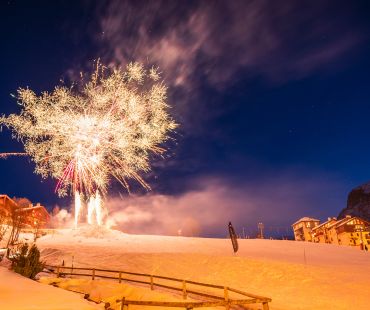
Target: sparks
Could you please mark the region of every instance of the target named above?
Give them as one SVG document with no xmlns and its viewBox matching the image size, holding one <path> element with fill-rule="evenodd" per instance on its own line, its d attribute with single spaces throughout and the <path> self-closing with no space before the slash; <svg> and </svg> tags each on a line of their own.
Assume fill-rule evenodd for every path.
<svg viewBox="0 0 370 310">
<path fill-rule="evenodd" d="M 29 89 L 19 88 L 17 98 L 22 108 L 21 113 L 0 117 L 0 125 L 6 126 L 12 130 L 16 138 L 23 142 L 26 152 L 36 164 L 35 172 L 45 178 L 49 176 L 57 179 L 56 191 L 61 197 L 70 193 L 75 195 L 75 220 L 77 224 L 81 211 L 81 197 L 91 197 L 98 223 L 101 223 L 101 205 L 99 192 L 105 195 L 110 181 L 113 177 L 129 190 L 127 180 L 134 179 L 146 188 L 151 188 L 139 174 L 150 170 L 149 157 L 151 153 L 160 154 L 166 151 L 159 145 L 168 138 L 168 132 L 175 129 L 177 125 L 168 114 L 167 89 L 163 82 L 159 81 L 159 73 L 154 67 L 147 71 L 140 63 L 131 63 L 124 69 L 115 69 L 109 70 L 98 63 L 95 71 L 80 91 L 63 86 L 58 86 L 51 92 L 44 92 L 39 96 Z"/>
</svg>

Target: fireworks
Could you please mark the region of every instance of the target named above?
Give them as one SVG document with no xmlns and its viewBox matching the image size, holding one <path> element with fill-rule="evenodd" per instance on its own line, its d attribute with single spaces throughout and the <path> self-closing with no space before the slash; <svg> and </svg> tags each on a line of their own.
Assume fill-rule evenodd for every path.
<svg viewBox="0 0 370 310">
<path fill-rule="evenodd" d="M 39 97 L 30 89 L 19 88 L 17 97 L 22 109 L 20 113 L 0 118 L 0 124 L 12 128 L 14 136 L 23 142 L 25 151 L 36 164 L 35 172 L 45 178 L 50 176 L 58 180 L 56 190 L 61 197 L 69 193 L 74 193 L 76 205 L 75 215 L 77 223 L 81 207 L 81 196 L 91 197 L 90 202 L 98 219 L 101 212 L 99 192 L 105 195 L 110 181 L 113 177 L 129 190 L 128 180 L 133 179 L 149 190 L 149 186 L 139 174 L 150 170 L 149 157 L 151 153 L 160 154 L 166 151 L 159 145 L 168 138 L 168 132 L 176 128 L 176 124 L 168 114 L 167 95 L 167 89 L 161 80 L 157 69 L 146 70 L 140 63 L 131 63 L 124 69 L 108 69 L 98 64 L 95 71 L 79 91 L 74 87 L 58 86 L 51 92 L 43 92 Z"/>
</svg>

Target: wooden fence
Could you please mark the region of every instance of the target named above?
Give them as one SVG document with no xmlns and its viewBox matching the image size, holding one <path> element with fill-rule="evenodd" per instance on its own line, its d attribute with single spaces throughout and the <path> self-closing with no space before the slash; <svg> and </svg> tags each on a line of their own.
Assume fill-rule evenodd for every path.
<svg viewBox="0 0 370 310">
<path fill-rule="evenodd" d="M 120 305 L 120 309 L 129 308 L 129 305 L 172 307 L 184 308 L 189 310 L 194 308 L 223 306 L 227 309 L 234 305 L 262 304 L 264 310 L 268 310 L 271 299 L 269 298 L 248 293 L 230 287 L 205 283 L 198 282 L 163 276 L 140 273 L 94 268 L 88 268 L 59 266 L 45 265 L 48 271 L 57 275 L 57 277 L 68 275 L 79 276 L 87 276 L 94 280 L 98 278 L 118 280 L 119 284 L 123 281 L 137 283 L 144 285 L 148 285 L 152 291 L 156 287 L 173 291 L 182 294 L 183 299 L 186 300 L 189 294 L 208 299 L 207 301 L 194 301 L 174 302 L 152 301 L 146 301 L 128 300 L 124 298 L 115 301 Z M 201 287 L 204 290 L 200 291 L 193 288 Z M 106 309 L 110 306 L 106 304 Z M 221 294 L 214 293 L 219 291 Z"/>
</svg>

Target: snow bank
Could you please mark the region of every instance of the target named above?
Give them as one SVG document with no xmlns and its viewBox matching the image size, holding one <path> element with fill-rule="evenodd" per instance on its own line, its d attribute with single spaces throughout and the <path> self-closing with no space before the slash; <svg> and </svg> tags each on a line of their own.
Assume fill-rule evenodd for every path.
<svg viewBox="0 0 370 310">
<path fill-rule="evenodd" d="M 102 305 L 98 305 L 84 300 L 82 295 L 69 292 L 28 279 L 5 268 L 0 266 L 0 309 L 25 310 L 37 309 L 38 310 L 62 310 L 79 309 L 84 310 L 103 309 Z"/>
</svg>

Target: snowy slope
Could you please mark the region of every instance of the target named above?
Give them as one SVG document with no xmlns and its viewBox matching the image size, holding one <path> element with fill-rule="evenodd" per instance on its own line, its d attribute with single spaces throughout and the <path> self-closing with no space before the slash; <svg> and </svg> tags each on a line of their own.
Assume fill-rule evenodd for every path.
<svg viewBox="0 0 370 310">
<path fill-rule="evenodd" d="M 75 266 L 89 266 L 164 275 L 230 286 L 249 292 L 273 298 L 270 309 L 369 309 L 370 275 L 370 253 L 357 250 L 349 247 L 289 241 L 269 240 L 239 240 L 240 248 L 238 255 L 233 255 L 230 241 L 226 239 L 214 239 L 158 236 L 128 235 L 117 231 L 99 230 L 86 227 L 80 231 L 72 230 L 59 230 L 53 235 L 46 236 L 38 240 L 38 245 L 42 250 L 43 258 L 49 263 L 59 264 L 64 260 L 66 265 L 70 265 L 73 257 Z"/>
</svg>

